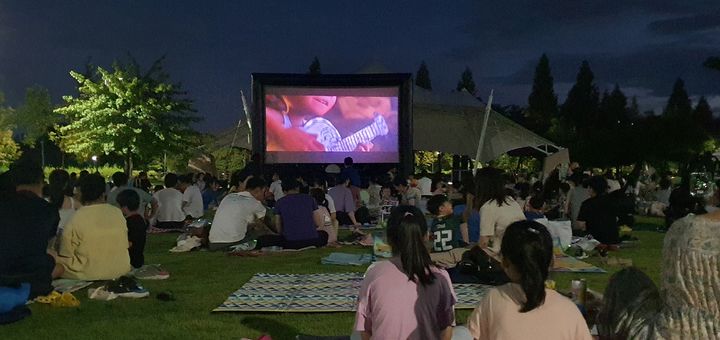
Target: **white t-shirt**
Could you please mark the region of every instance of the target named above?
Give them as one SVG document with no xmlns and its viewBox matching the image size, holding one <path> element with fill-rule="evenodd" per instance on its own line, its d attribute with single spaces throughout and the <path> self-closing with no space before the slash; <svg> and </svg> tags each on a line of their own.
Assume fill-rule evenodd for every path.
<svg viewBox="0 0 720 340">
<path fill-rule="evenodd" d="M 248 192 L 244 192 L 228 194 L 221 202 L 214 217 L 209 234 L 209 241 L 212 243 L 229 243 L 239 241 L 246 237 L 247 229 L 247 225 L 257 219 L 265 217 L 266 209 L 263 205 Z"/>
<path fill-rule="evenodd" d="M 182 201 L 187 202 L 184 207 L 183 211 L 186 216 L 188 215 L 194 218 L 198 218 L 202 217 L 204 213 L 204 209 L 202 197 L 200 190 L 197 186 L 193 185 L 189 185 L 185 190 L 183 194 Z"/>
<path fill-rule="evenodd" d="M 421 195 L 421 190 L 415 187 L 408 187 L 407 191 L 402 196 L 402 204 L 410 205 L 410 201 L 414 199 L 414 204 L 412 205 L 416 206 L 420 203 Z"/>
<path fill-rule="evenodd" d="M 525 220 L 526 218 L 519 204 L 511 197 L 507 197 L 506 203 L 499 206 L 496 200 L 491 200 L 482 205 L 480 209 L 480 236 L 491 236 L 493 244 L 490 249 L 499 254 L 501 242 L 506 228 L 512 223 L 518 221 Z"/>
<path fill-rule="evenodd" d="M 520 285 L 513 283 L 509 283 L 489 290 L 469 317 L 467 321 L 467 326 L 473 338 L 478 339 L 542 339 L 565 340 L 592 340 L 588 327 L 579 310 L 572 301 L 553 290 L 545 289 L 546 295 L 544 303 L 531 311 L 523 313 L 519 311 L 525 300 L 525 295 Z"/>
<path fill-rule="evenodd" d="M 326 193 L 325 195 L 325 199 L 326 199 L 328 204 L 328 208 L 327 208 L 330 214 L 336 213 L 335 203 L 333 199 L 330 195 Z"/>
<path fill-rule="evenodd" d="M 283 191 L 282 188 L 282 183 L 281 179 L 276 181 L 272 182 L 269 188 L 269 191 L 273 194 L 275 201 L 277 201 L 285 196 Z"/>
<path fill-rule="evenodd" d="M 154 196 L 158 203 L 157 221 L 162 222 L 173 222 L 184 221 L 186 215 L 184 213 L 182 209 L 183 194 L 175 188 L 165 188 L 155 193 Z"/>
<path fill-rule="evenodd" d="M 422 196 L 428 196 L 432 195 L 432 181 L 430 178 L 426 177 L 421 177 L 423 178 L 418 179 L 418 188 L 420 189 Z"/>
</svg>

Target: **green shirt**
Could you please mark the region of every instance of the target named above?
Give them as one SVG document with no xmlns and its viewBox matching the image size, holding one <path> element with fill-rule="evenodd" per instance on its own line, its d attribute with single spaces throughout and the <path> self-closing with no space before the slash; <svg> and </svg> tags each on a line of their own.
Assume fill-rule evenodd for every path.
<svg viewBox="0 0 720 340">
<path fill-rule="evenodd" d="M 459 240 L 461 239 L 460 228 L 461 222 L 459 216 L 449 215 L 450 216 L 437 217 L 433 220 L 431 228 L 432 244 L 432 252 L 442 252 L 449 251 L 460 246 Z"/>
</svg>

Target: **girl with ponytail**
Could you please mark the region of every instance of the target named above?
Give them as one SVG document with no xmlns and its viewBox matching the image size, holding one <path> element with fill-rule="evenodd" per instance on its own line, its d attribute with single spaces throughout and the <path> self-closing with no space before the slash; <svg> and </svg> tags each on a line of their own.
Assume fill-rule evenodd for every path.
<svg viewBox="0 0 720 340">
<path fill-rule="evenodd" d="M 504 232 L 500 249 L 503 269 L 510 279 L 511 283 L 491 289 L 468 318 L 468 328 L 473 338 L 478 339 L 542 339 L 573 340 L 592 339 L 588 327 L 579 310 L 573 302 L 553 290 L 546 289 L 544 284 L 553 260 L 553 243 L 549 231 L 538 222 L 525 220 L 510 224 Z"/>
<path fill-rule="evenodd" d="M 411 206 L 399 206 L 392 211 L 388 221 L 387 240 L 392 249 L 393 257 L 389 260 L 376 263 L 368 269 L 360 290 L 355 327 L 363 339 L 451 339 L 454 321 L 454 312 L 455 296 L 448 273 L 432 264 L 427 246 L 428 240 L 428 228 L 424 215 L 418 208 Z"/>
</svg>

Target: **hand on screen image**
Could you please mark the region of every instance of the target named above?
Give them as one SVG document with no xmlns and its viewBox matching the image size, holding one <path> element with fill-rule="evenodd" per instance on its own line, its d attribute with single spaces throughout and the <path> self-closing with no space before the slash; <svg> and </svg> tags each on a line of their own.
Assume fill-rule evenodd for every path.
<svg viewBox="0 0 720 340">
<path fill-rule="evenodd" d="M 302 129 L 294 127 L 286 128 L 283 125 L 283 120 L 282 115 L 278 112 L 273 110 L 267 109 L 266 114 L 266 124 L 267 144 L 266 146 L 268 151 L 325 151 L 324 146 L 317 142 L 316 137 L 305 132 Z"/>
<path fill-rule="evenodd" d="M 360 143 L 355 151 L 360 152 L 371 152 L 374 145 L 372 142 L 368 142 L 370 143 Z"/>
</svg>

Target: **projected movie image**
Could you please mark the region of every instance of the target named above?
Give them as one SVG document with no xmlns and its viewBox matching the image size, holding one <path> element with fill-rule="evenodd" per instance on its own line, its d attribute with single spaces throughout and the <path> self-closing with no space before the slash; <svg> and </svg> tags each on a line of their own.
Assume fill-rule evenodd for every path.
<svg viewBox="0 0 720 340">
<path fill-rule="evenodd" d="M 358 163 L 391 163 L 398 162 L 398 88 L 326 89 L 279 88 L 269 88 L 265 94 L 266 161 L 273 163 L 321 163 L 340 162 L 349 155 Z"/>
</svg>

